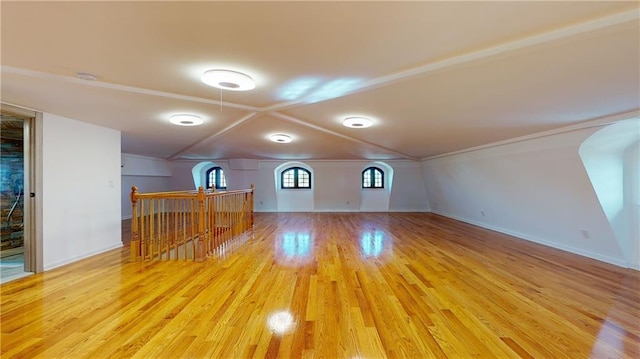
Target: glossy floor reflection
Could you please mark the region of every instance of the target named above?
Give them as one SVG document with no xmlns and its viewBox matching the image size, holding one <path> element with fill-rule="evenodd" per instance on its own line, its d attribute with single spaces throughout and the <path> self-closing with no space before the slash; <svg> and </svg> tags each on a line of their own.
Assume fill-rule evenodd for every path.
<svg viewBox="0 0 640 359">
<path fill-rule="evenodd" d="M 64 358 L 294 358 L 315 357 L 338 358 L 446 358 L 589 358 L 640 358 L 640 274 L 431 214 L 391 213 L 257 213 L 255 233 L 222 249 L 206 262 L 129 262 L 128 247 L 116 250 L 1 286 L 1 358 L 59 357 Z"/>
</svg>

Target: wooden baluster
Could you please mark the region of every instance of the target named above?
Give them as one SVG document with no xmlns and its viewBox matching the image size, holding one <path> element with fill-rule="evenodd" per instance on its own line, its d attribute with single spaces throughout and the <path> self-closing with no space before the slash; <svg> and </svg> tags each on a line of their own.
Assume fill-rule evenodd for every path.
<svg viewBox="0 0 640 359">
<path fill-rule="evenodd" d="M 172 207 L 171 205 L 172 201 L 171 199 L 165 199 L 165 211 L 164 215 L 165 221 L 165 236 L 164 249 L 167 256 L 167 260 L 171 260 L 170 252 L 171 236 L 171 229 Z"/>
<path fill-rule="evenodd" d="M 197 192 L 169 193 L 139 194 L 135 185 L 131 192 L 132 208 L 132 228 L 131 259 L 143 258 L 150 260 L 178 260 L 182 251 L 185 260 L 203 261 L 206 257 L 224 250 L 234 250 L 245 241 L 234 240 L 249 230 L 253 230 L 254 222 L 254 210 L 255 188 L 253 184 L 249 190 L 215 193 L 200 187 Z"/>
<path fill-rule="evenodd" d="M 178 203 L 178 207 L 180 208 L 180 212 L 178 214 L 178 228 L 176 228 L 176 243 L 174 244 L 176 253 L 176 259 L 180 260 L 180 253 L 178 250 L 180 244 L 185 236 L 185 225 L 184 221 L 187 211 L 187 204 L 182 198 Z M 185 250 L 187 249 L 183 247 Z"/>
<path fill-rule="evenodd" d="M 212 255 L 216 248 L 216 241 L 218 238 L 218 232 L 216 228 L 216 198 L 215 196 L 211 196 L 211 210 L 210 208 L 211 216 L 211 228 L 208 229 L 211 233 L 211 247 L 210 249 Z"/>
<path fill-rule="evenodd" d="M 149 251 L 150 259 L 154 260 L 154 248 L 156 239 L 155 234 L 155 204 L 156 200 L 151 198 L 149 212 L 150 210 L 150 219 L 149 226 L 150 230 L 149 241 Z"/>
<path fill-rule="evenodd" d="M 248 205 L 249 197 L 249 193 L 245 192 L 243 195 L 242 216 L 242 230 L 243 234 L 248 228 L 249 218 L 248 210 L 249 204 Z"/>
<path fill-rule="evenodd" d="M 251 217 L 250 224 L 252 230 L 254 226 L 254 197 L 255 187 L 253 183 L 251 184 L 250 201 L 250 215 Z"/>
<path fill-rule="evenodd" d="M 214 213 L 214 221 L 213 225 L 214 235 L 213 249 L 217 254 L 220 243 L 220 233 L 221 235 L 220 226 L 220 219 L 219 215 L 220 211 L 220 196 L 216 195 L 214 198 L 214 205 L 213 209 Z"/>
<path fill-rule="evenodd" d="M 179 201 L 178 199 L 174 199 L 172 203 L 173 203 L 172 210 L 173 208 L 173 239 L 172 244 L 170 247 L 170 251 L 173 247 L 174 257 L 175 261 L 176 260 L 178 259 L 177 254 L 177 249 L 175 248 L 177 241 L 179 227 L 178 225 Z"/>
<path fill-rule="evenodd" d="M 236 235 L 240 235 L 243 231 L 244 224 L 243 223 L 244 219 L 243 215 L 244 201 L 244 193 L 237 193 L 235 197 L 235 209 L 234 209 L 236 216 L 236 225 L 237 231 Z"/>
<path fill-rule="evenodd" d="M 203 247 L 204 257 L 208 256 L 209 249 L 210 245 L 209 242 L 210 236 L 211 234 L 209 229 L 210 223 L 210 218 L 209 207 L 210 207 L 207 195 L 205 194 L 203 207 L 205 213 L 204 217 L 205 221 L 204 228 L 205 237 L 203 241 Z"/>
<path fill-rule="evenodd" d="M 190 216 L 188 220 L 188 224 L 190 233 L 192 253 L 193 257 L 192 259 L 195 259 L 196 253 L 195 249 L 196 225 L 197 220 L 196 219 L 196 206 L 197 198 L 190 198 L 190 212 L 191 210 Z M 185 251 L 185 257 L 187 254 Z M 186 244 L 185 249 L 186 251 Z"/>
<path fill-rule="evenodd" d="M 230 234 L 228 238 L 227 239 L 227 247 L 228 249 L 228 244 L 233 236 L 233 229 L 234 225 L 233 220 L 233 196 L 228 196 L 227 209 L 227 214 L 229 221 Z"/>
<path fill-rule="evenodd" d="M 140 226 L 139 230 L 140 238 L 140 244 L 141 258 L 145 260 L 147 253 L 146 243 L 148 236 L 147 229 L 144 223 L 148 222 L 145 213 L 146 209 L 146 205 L 145 205 L 148 200 L 142 199 L 140 201 Z"/>
<path fill-rule="evenodd" d="M 132 205 L 132 239 L 130 244 L 131 260 L 138 260 L 141 255 L 140 241 L 139 237 L 138 228 L 138 221 L 139 219 L 137 202 L 138 200 L 138 194 L 137 187 L 133 186 L 131 191 L 130 198 Z"/>
<path fill-rule="evenodd" d="M 157 236 L 158 240 L 157 243 L 157 247 L 158 259 L 162 260 L 164 241 L 164 199 L 158 199 L 157 221 L 158 225 L 158 232 Z"/>
<path fill-rule="evenodd" d="M 204 253 L 203 242 L 205 239 L 205 217 L 204 194 L 204 189 L 201 185 L 198 190 L 197 198 L 198 206 L 198 238 L 194 254 L 195 258 L 195 261 L 204 261 Z"/>
</svg>

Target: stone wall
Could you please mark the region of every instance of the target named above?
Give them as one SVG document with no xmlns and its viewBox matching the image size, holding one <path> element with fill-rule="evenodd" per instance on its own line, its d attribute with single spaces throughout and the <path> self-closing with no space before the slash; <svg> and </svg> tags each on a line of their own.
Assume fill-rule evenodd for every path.
<svg viewBox="0 0 640 359">
<path fill-rule="evenodd" d="M 1 194 L 0 213 L 2 217 L 1 224 L 1 250 L 18 247 L 23 246 L 23 205 L 24 157 L 23 140 L 14 138 L 6 138 L 4 132 L 0 139 L 0 190 Z M 8 216 L 15 204 L 15 207 L 9 219 Z"/>
</svg>

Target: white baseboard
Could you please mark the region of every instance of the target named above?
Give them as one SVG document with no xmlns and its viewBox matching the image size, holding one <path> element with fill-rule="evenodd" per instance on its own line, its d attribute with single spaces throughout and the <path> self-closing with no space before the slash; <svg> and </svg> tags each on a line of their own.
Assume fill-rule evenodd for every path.
<svg viewBox="0 0 640 359">
<path fill-rule="evenodd" d="M 122 247 L 123 245 L 121 241 L 120 243 L 109 246 L 93 251 L 66 259 L 65 260 L 44 265 L 43 269 L 46 271 L 72 263 L 77 261 L 83 259 L 111 250 Z"/>
<path fill-rule="evenodd" d="M 455 215 L 436 210 L 432 210 L 433 213 L 474 225 L 487 229 L 513 236 L 522 239 L 533 242 L 564 251 L 579 255 L 624 268 L 630 268 L 624 259 L 614 258 L 597 253 L 551 241 L 503 228 L 491 225 Z M 632 269 L 640 270 L 640 268 L 634 268 Z"/>
<path fill-rule="evenodd" d="M 313 211 L 297 212 L 291 212 L 294 213 L 429 213 L 432 211 L 425 209 L 411 209 L 401 210 L 395 209 L 391 210 L 369 211 L 365 211 L 358 209 L 318 209 Z M 255 213 L 288 213 L 282 211 L 274 210 L 254 210 Z"/>
</svg>

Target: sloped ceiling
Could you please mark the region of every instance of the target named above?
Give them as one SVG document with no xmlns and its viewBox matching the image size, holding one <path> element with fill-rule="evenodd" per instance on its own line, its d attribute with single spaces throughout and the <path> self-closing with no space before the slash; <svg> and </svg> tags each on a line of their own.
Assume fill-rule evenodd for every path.
<svg viewBox="0 0 640 359">
<path fill-rule="evenodd" d="M 1 101 L 121 130 L 122 152 L 170 159 L 359 159 L 378 160 L 423 158 L 640 109 L 640 26 L 639 2 L 161 2 L 1 2 Z M 246 92 L 221 91 L 199 81 L 204 70 L 225 68 L 247 73 L 256 81 L 256 89 Z M 169 116 L 181 113 L 198 114 L 206 123 L 197 127 L 178 127 L 168 123 Z M 346 128 L 340 123 L 348 115 L 370 116 L 375 125 L 365 129 Z M 288 133 L 295 141 L 280 145 L 267 140 L 272 133 Z M 78 71 L 96 75 L 96 82 L 76 78 Z"/>
</svg>

